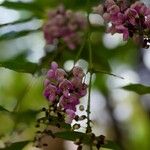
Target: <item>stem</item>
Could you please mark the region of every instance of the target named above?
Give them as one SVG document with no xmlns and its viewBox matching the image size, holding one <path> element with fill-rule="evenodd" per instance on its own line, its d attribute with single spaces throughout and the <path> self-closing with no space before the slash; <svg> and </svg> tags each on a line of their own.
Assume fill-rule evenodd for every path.
<svg viewBox="0 0 150 150">
<path fill-rule="evenodd" d="M 106 71 L 102 70 L 95 70 L 92 72 L 96 73 L 100 73 L 113 76 L 121 79 L 126 79 L 120 76 Z"/>
<path fill-rule="evenodd" d="M 109 114 L 112 120 L 112 123 L 116 138 L 115 136 L 116 140 L 116 142 L 120 148 L 121 150 L 125 150 L 124 141 L 124 140 L 121 129 L 120 130 L 119 124 L 115 117 L 114 118 L 113 111 L 114 109 L 111 103 L 111 100 L 108 93 L 104 95 L 106 99 L 106 106 Z"/>
<path fill-rule="evenodd" d="M 89 56 L 89 66 L 90 78 L 89 83 L 88 94 L 88 98 L 87 111 L 86 109 L 87 115 L 87 128 L 86 133 L 90 133 L 91 132 L 91 128 L 90 123 L 91 122 L 90 117 L 90 112 L 91 114 L 90 109 L 91 97 L 91 93 L 92 79 L 92 73 L 93 75 L 92 69 L 92 65 L 93 67 L 92 62 L 92 51 L 90 39 L 90 35 L 89 33 L 88 38 L 89 46 L 88 44 Z"/>
<path fill-rule="evenodd" d="M 91 132 L 91 128 L 90 123 L 91 122 L 90 119 L 90 112 L 91 114 L 90 110 L 90 106 L 91 100 L 90 102 L 91 98 L 91 90 L 92 76 L 92 72 L 90 72 L 90 76 L 89 85 L 88 93 L 88 97 L 87 110 L 86 109 L 87 115 L 87 126 L 86 133 L 87 133 Z"/>
<path fill-rule="evenodd" d="M 90 150 L 93 150 L 93 148 L 91 144 L 90 146 Z"/>
<path fill-rule="evenodd" d="M 87 38 L 86 37 L 87 37 L 86 34 L 85 34 L 85 38 L 77 54 L 75 59 L 74 64 L 75 65 L 80 56 L 83 49 L 85 45 L 86 41 Z"/>
<path fill-rule="evenodd" d="M 89 57 L 89 70 L 93 70 L 92 69 L 93 67 L 92 62 L 92 50 L 90 38 L 91 33 L 89 33 L 88 38 L 88 42 L 90 43 L 88 43 Z M 90 72 L 91 72 L 92 71 L 90 71 Z"/>
</svg>

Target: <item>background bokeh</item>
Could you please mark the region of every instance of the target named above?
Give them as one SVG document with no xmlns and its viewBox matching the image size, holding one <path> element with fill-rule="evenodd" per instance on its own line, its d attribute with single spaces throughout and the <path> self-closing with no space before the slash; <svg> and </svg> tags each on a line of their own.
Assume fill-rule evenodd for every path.
<svg viewBox="0 0 150 150">
<path fill-rule="evenodd" d="M 110 68 L 113 73 L 124 78 L 122 79 L 118 77 L 107 75 L 100 73 L 93 76 L 92 100 L 91 105 L 91 115 L 93 123 L 93 133 L 105 135 L 107 139 L 110 139 L 118 142 L 122 149 L 129 150 L 150 150 L 150 94 L 141 95 L 121 89 L 120 87 L 133 83 L 141 83 L 146 85 L 150 85 L 150 49 L 140 49 L 131 41 L 127 42 L 123 42 L 121 35 L 116 34 L 112 36 L 112 35 L 104 33 L 102 17 L 92 14 L 90 16 L 91 23 L 96 24 L 98 23 L 100 28 L 99 32 L 93 32 L 92 37 L 92 42 L 96 45 L 94 48 L 95 53 L 98 53 L 101 59 L 98 63 L 103 64 L 103 59 L 107 59 Z M 9 113 L 7 111 L 0 111 L 0 147 L 4 147 L 4 143 L 19 141 L 20 139 L 25 140 L 33 139 L 36 129 L 35 127 L 37 115 L 37 111 L 48 104 L 43 95 L 43 76 L 37 74 L 33 75 L 17 72 L 1 67 L 0 70 L 0 106 L 10 111 Z M 45 55 L 44 47 L 45 43 L 41 29 L 42 25 L 45 20 L 47 10 L 57 5 L 58 1 L 54 2 L 48 7 L 48 0 L 10 0 L 8 1 L 0 0 L 1 5 L 0 8 L 0 62 L 8 61 L 14 58 L 18 57 L 18 63 L 25 60 L 35 63 L 38 63 L 41 58 Z M 63 64 L 66 70 L 71 68 L 73 64 L 72 57 Z M 81 59 L 78 63 L 86 70 L 88 62 L 83 59 Z M 64 141 L 64 149 L 73 149 L 74 145 Z M 30 8 L 27 4 L 34 1 L 37 6 Z M 35 149 L 30 143 L 24 150 L 30 150 Z M 87 98 L 86 97 L 80 102 L 84 105 L 86 105 Z M 85 124 L 84 121 L 80 130 L 85 131 Z M 40 10 L 38 6 L 42 6 L 45 11 Z M 105 65 L 103 65 L 102 70 L 105 71 Z M 16 5 L 21 2 L 25 5 Z M 144 1 L 148 4 L 150 1 Z M 106 71 L 108 67 L 106 63 Z M 10 113 L 15 111 L 17 113 Z"/>
</svg>

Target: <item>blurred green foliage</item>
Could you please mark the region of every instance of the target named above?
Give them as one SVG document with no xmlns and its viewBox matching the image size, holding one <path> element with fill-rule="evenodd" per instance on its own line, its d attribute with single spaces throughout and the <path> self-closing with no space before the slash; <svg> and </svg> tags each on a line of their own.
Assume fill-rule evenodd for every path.
<svg viewBox="0 0 150 150">
<path fill-rule="evenodd" d="M 48 68 L 51 61 L 55 60 L 62 65 L 68 60 L 75 60 L 80 48 L 78 46 L 76 50 L 71 51 L 64 47 L 60 50 L 46 52 L 46 55 L 41 58 L 39 62 L 32 62 L 27 59 L 27 55 L 25 53 L 28 49 L 20 52 L 19 49 L 16 55 L 11 56 L 8 51 L 3 50 L 4 47 L 1 46 L 0 50 L 0 54 L 5 53 L 12 58 L 0 61 L 0 67 L 5 67 L 0 69 L 0 116 L 1 120 L 0 131 L 0 135 L 4 141 L 12 141 L 12 133 L 16 132 L 21 137 L 21 141 L 24 140 L 32 140 L 36 129 L 34 127 L 37 115 L 42 107 L 47 106 L 47 103 L 42 95 L 43 89 L 43 77 L 41 77 L 44 68 Z M 112 61 L 117 63 L 116 67 L 124 64 L 130 66 L 133 70 L 137 67 L 138 61 L 138 52 L 137 48 L 132 41 L 128 41 L 128 42 L 111 49 L 107 48 L 103 41 L 105 26 L 97 26 L 95 27 L 91 27 L 92 36 L 91 37 L 92 44 L 93 62 L 94 69 L 104 71 L 109 74 L 112 70 L 113 65 Z M 47 11 L 62 3 L 69 9 L 86 11 L 86 9 L 99 4 L 100 0 L 76 0 L 72 1 L 66 0 L 35 0 L 32 2 L 17 2 L 5 1 L 1 3 L 1 7 L 12 9 L 15 9 L 19 14 L 22 9 L 30 12 L 27 18 L 20 17 L 20 19 L 8 23 L 0 24 L 1 29 L 6 26 L 22 24 L 31 21 L 36 18 L 43 22 L 45 21 Z M 140 103 L 140 97 L 137 95 L 131 102 L 134 109 L 133 114 L 125 124 L 118 122 L 123 134 L 122 143 L 127 150 L 131 149 L 136 150 L 140 149 L 144 150 L 148 150 L 150 146 L 149 141 L 150 134 L 149 131 L 150 130 L 149 125 L 150 121 L 145 111 Z M 0 35 L 0 45 L 10 45 L 11 40 L 16 40 L 21 37 L 25 37 L 30 38 L 30 34 L 41 32 L 42 26 L 34 29 L 24 29 L 20 31 L 9 31 L 6 33 Z M 96 74 L 96 78 L 93 86 L 100 90 L 106 98 L 110 93 L 108 84 L 107 83 L 107 75 L 102 74 Z M 132 84 L 123 87 L 124 89 L 135 92 L 139 94 L 146 94 L 150 93 L 150 87 L 139 84 Z M 66 131 L 61 133 L 56 133 L 56 136 L 64 139 L 75 140 L 81 134 L 86 138 L 89 138 L 81 133 Z M 28 142 L 21 142 L 13 143 L 20 140 L 16 138 L 10 147 L 9 147 L 4 150 L 21 150 Z M 87 49 L 88 42 L 86 43 L 80 56 L 80 58 L 86 60 L 88 63 L 89 56 Z M 117 149 L 113 142 L 109 141 L 104 147 Z M 111 135 L 109 139 L 118 139 Z M 22 45 L 22 49 L 24 49 L 24 45 Z M 16 50 L 11 49 L 12 52 Z M 54 118 L 54 125 L 56 121 Z M 15 41 L 12 42 L 16 45 Z M 132 96 L 128 98 L 132 99 Z M 85 139 L 85 143 L 88 143 Z"/>
</svg>

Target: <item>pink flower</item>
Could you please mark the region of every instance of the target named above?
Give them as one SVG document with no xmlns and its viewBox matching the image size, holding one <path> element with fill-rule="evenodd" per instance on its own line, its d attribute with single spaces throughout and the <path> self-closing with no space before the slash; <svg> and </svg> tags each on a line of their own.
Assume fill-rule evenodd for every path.
<svg viewBox="0 0 150 150">
<path fill-rule="evenodd" d="M 73 90 L 73 88 L 72 84 L 69 80 L 65 79 L 59 84 L 59 87 L 62 91 L 65 97 L 68 97 L 70 93 L 71 90 Z"/>
<path fill-rule="evenodd" d="M 141 8 L 144 9 L 142 7 L 144 6 L 145 8 L 144 3 L 139 2 L 141 1 L 137 1 L 130 6 L 131 9 L 135 9 L 139 14 L 141 10 Z"/>
<path fill-rule="evenodd" d="M 87 93 L 87 85 L 86 84 L 82 84 L 81 88 L 80 86 L 79 89 L 79 96 L 82 97 L 86 95 Z"/>
<path fill-rule="evenodd" d="M 115 14 L 111 16 L 111 21 L 114 25 L 118 25 L 123 24 L 123 23 L 125 19 L 125 15 L 119 12 L 120 13 Z"/>
<path fill-rule="evenodd" d="M 59 68 L 58 69 L 58 64 L 56 62 L 52 62 L 51 67 L 51 68 L 47 73 L 47 78 L 49 78 L 53 83 L 55 80 L 56 83 L 59 82 L 63 81 L 64 77 L 67 75 L 65 71 L 63 69 Z"/>
<path fill-rule="evenodd" d="M 85 75 L 82 68 L 78 66 L 75 66 L 72 71 L 72 72 L 74 76 L 79 78 L 83 78 Z"/>
<path fill-rule="evenodd" d="M 56 97 L 57 88 L 54 86 L 50 84 L 45 88 L 44 93 L 44 95 L 48 100 L 52 102 L 55 101 Z"/>
<path fill-rule="evenodd" d="M 113 5 L 106 10 L 111 14 L 109 15 L 113 15 L 120 12 L 120 8 L 116 5 L 115 4 Z"/>
<path fill-rule="evenodd" d="M 115 0 L 106 0 L 104 4 L 104 5 L 108 10 L 112 5 L 117 4 L 113 1 Z"/>
<path fill-rule="evenodd" d="M 74 111 L 76 111 L 76 105 L 79 104 L 79 100 L 75 95 L 71 95 L 71 96 L 67 98 L 68 97 L 62 96 L 60 98 L 60 103 L 59 101 L 60 106 L 66 110 L 66 109 L 70 109 Z"/>
<path fill-rule="evenodd" d="M 57 63 L 53 61 L 51 64 L 51 69 L 56 70 L 58 68 L 58 64 Z"/>
<path fill-rule="evenodd" d="M 131 8 L 128 8 L 125 12 L 125 16 L 128 21 L 133 25 L 136 25 L 136 18 L 139 18 L 139 16 L 136 10 Z"/>
<path fill-rule="evenodd" d="M 75 112 L 76 110 L 76 105 L 80 104 L 79 103 L 79 98 L 80 98 L 86 95 L 87 90 L 87 86 L 86 84 L 82 82 L 82 80 L 85 75 L 82 68 L 80 67 L 74 67 L 69 75 L 61 68 L 58 68 L 58 64 L 56 62 L 52 62 L 51 64 L 51 68 L 47 73 L 47 77 L 44 82 L 44 95 L 46 99 L 57 107 L 59 109 L 56 111 L 62 111 L 64 114 L 65 112 L 68 119 L 68 121 L 66 122 L 70 123 L 74 117 L 71 115 L 72 113 L 69 115 L 69 111 L 71 112 Z"/>
<path fill-rule="evenodd" d="M 62 5 L 56 9 L 49 12 L 48 21 L 44 24 L 43 28 L 44 36 L 45 39 L 47 44 L 54 44 L 54 43 L 57 39 L 58 43 L 60 39 L 61 40 L 66 44 L 69 49 L 75 49 L 80 43 L 81 45 L 81 40 L 82 34 L 85 29 L 87 26 L 87 21 L 85 16 L 84 16 L 80 13 L 75 13 L 70 10 L 65 10 L 63 6 Z"/>
<path fill-rule="evenodd" d="M 115 27 L 117 32 L 120 33 L 124 34 L 123 35 L 123 40 L 128 40 L 129 36 L 129 33 L 127 28 L 122 25 L 119 25 Z"/>
<path fill-rule="evenodd" d="M 71 80 L 71 82 L 74 88 L 77 88 L 81 86 L 82 84 L 82 79 L 77 77 L 73 77 Z"/>
<path fill-rule="evenodd" d="M 93 12 L 98 14 L 101 15 L 104 13 L 104 9 L 103 5 L 98 5 L 97 7 L 93 7 Z"/>
<path fill-rule="evenodd" d="M 148 28 L 150 28 L 150 13 L 149 15 L 145 17 L 145 23 Z"/>
<path fill-rule="evenodd" d="M 110 20 L 111 15 L 110 14 L 106 12 L 106 13 L 103 14 L 104 21 L 107 23 L 111 21 Z"/>
<path fill-rule="evenodd" d="M 44 82 L 44 86 L 47 87 L 50 83 L 51 82 L 47 79 L 45 79 Z"/>
<path fill-rule="evenodd" d="M 135 39 L 135 34 L 139 34 L 140 33 L 144 35 L 143 37 L 147 37 L 147 39 L 143 39 L 144 44 L 143 45 L 148 48 L 149 46 L 147 45 L 149 41 L 150 23 L 149 19 L 150 11 L 150 7 L 148 7 L 143 3 L 139 1 L 137 1 L 131 5 L 128 5 L 128 1 L 126 0 L 115 0 L 117 1 L 111 0 L 106 0 L 104 3 L 100 8 L 103 8 L 102 16 L 105 22 L 108 23 L 107 32 L 111 33 L 112 34 L 119 33 L 123 34 L 123 38 L 124 40 L 128 40 L 129 38 L 130 37 Z M 141 29 L 143 29 L 143 33 L 140 32 L 142 32 Z M 96 8 L 98 9 L 98 7 Z M 98 10 L 96 11 L 98 12 Z"/>
<path fill-rule="evenodd" d="M 63 69 L 59 68 L 58 68 L 55 73 L 56 78 L 58 82 L 64 81 L 63 80 L 67 74 L 66 73 Z"/>
<path fill-rule="evenodd" d="M 65 122 L 69 124 L 71 124 L 71 123 L 75 116 L 75 112 L 73 110 L 67 109 L 66 112 Z"/>
<path fill-rule="evenodd" d="M 107 33 L 111 33 L 112 35 L 116 33 L 117 33 L 116 30 L 115 25 L 113 23 L 111 26 L 107 28 Z"/>
<path fill-rule="evenodd" d="M 121 0 L 117 1 L 118 3 L 118 5 L 121 11 L 122 12 L 128 8 L 127 3 L 127 1 L 125 0 Z"/>
</svg>

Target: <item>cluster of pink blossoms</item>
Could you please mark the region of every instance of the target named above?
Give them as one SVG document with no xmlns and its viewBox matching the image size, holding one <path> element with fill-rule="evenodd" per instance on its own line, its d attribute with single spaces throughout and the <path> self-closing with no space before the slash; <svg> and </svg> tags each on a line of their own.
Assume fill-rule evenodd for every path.
<svg viewBox="0 0 150 150">
<path fill-rule="evenodd" d="M 66 44 L 69 49 L 75 49 L 81 42 L 83 31 L 86 28 L 87 24 L 86 18 L 80 13 L 76 13 L 71 11 L 72 10 L 65 10 L 63 6 L 59 6 L 56 10 L 53 10 L 49 12 L 48 16 L 48 20 L 45 24 L 43 28 L 44 34 L 47 44 L 54 44 L 55 42 L 56 41 L 61 40 Z"/>
<path fill-rule="evenodd" d="M 111 34 L 117 33 L 121 33 L 123 34 L 123 38 L 124 40 L 128 40 L 129 37 L 133 38 L 135 41 L 139 42 L 140 37 L 143 37 L 143 47 L 148 48 L 148 44 L 150 41 L 150 36 L 149 38 L 150 32 L 150 7 L 148 7 L 143 3 L 139 1 L 137 1 L 129 6 L 128 4 L 127 0 L 115 0 L 117 1 L 111 0 L 106 0 L 103 5 L 100 5 L 94 8 L 94 12 L 95 12 L 103 16 L 105 22 L 107 23 L 111 23 L 110 27 L 108 24 L 108 32 L 113 33 Z"/>
<path fill-rule="evenodd" d="M 74 118 L 75 116 L 76 109 L 76 105 L 79 104 L 79 99 L 87 94 L 87 86 L 84 82 L 83 84 L 83 79 L 85 75 L 82 69 L 83 68 L 81 68 L 77 66 L 73 67 L 72 72 L 67 74 L 63 69 L 59 68 L 58 69 L 58 65 L 56 62 L 52 62 L 51 64 L 51 68 L 47 73 L 47 78 L 45 79 L 44 86 L 45 87 L 44 91 L 44 95 L 46 98 L 51 104 L 51 105 L 55 105 L 56 109 L 60 111 L 65 113 L 65 122 L 70 124 Z"/>
</svg>

